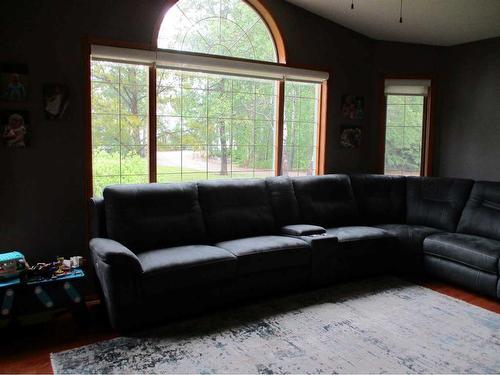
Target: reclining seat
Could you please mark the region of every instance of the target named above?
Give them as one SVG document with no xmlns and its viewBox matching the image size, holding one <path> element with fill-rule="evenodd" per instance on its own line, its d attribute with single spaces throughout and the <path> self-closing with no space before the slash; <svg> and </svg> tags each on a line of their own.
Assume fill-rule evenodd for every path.
<svg viewBox="0 0 500 375">
<path fill-rule="evenodd" d="M 313 268 L 313 283 L 325 283 L 336 279 L 380 273 L 385 270 L 390 252 L 394 242 L 394 237 L 383 229 L 367 226 L 359 226 L 359 217 L 356 203 L 348 175 L 326 175 L 310 177 L 298 177 L 292 179 L 293 185 L 301 216 L 301 222 L 319 226 L 325 228 L 325 237 L 336 237 L 339 245 L 314 252 L 316 268 Z"/>
<path fill-rule="evenodd" d="M 460 179 L 424 177 L 406 177 L 406 220 L 398 222 L 377 224 L 376 226 L 390 232 L 398 238 L 398 267 L 395 271 L 420 273 L 423 269 L 423 243 L 425 238 L 433 234 L 441 232 L 455 232 L 460 216 L 472 186 L 472 180 Z"/>
<path fill-rule="evenodd" d="M 307 243 L 299 239 L 277 235 L 273 212 L 266 189 L 265 180 L 242 180 L 204 181 L 198 183 L 201 205 L 210 240 L 218 247 L 224 249 L 237 257 L 237 281 L 234 293 L 243 297 L 254 295 L 260 295 L 305 286 L 310 274 L 311 251 Z"/>
<path fill-rule="evenodd" d="M 93 238 L 89 244 L 97 275 L 100 282 L 112 326 L 117 329 L 126 329 L 173 316 L 186 311 L 192 312 L 217 300 L 210 292 L 216 293 L 217 287 L 236 277 L 237 258 L 224 249 L 208 245 L 206 231 L 198 199 L 197 185 L 193 183 L 174 184 L 120 185 L 107 187 L 104 191 L 104 205 L 107 238 Z"/>
<path fill-rule="evenodd" d="M 359 215 L 359 221 L 365 225 L 370 226 L 376 226 L 381 224 L 394 223 L 404 223 L 406 210 L 406 178 L 402 176 L 379 175 L 367 174 L 356 174 L 350 176 L 351 183 L 357 204 Z M 388 261 L 387 267 L 393 270 L 395 265 L 396 250 L 398 241 L 394 241 L 397 243 L 392 248 L 393 254 Z M 397 237 L 398 232 L 393 231 L 390 226 L 388 232 Z"/>
<path fill-rule="evenodd" d="M 476 182 L 460 219 L 456 233 L 447 233 L 437 234 L 427 237 L 424 242 L 425 268 L 428 273 L 493 297 L 500 298 L 500 284 L 499 280 L 500 268 L 500 182 Z"/>
</svg>

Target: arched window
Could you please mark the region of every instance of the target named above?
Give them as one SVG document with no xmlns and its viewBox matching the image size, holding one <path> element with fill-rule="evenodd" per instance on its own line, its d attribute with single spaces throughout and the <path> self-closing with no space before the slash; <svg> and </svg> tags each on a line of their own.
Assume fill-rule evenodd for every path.
<svg viewBox="0 0 500 375">
<path fill-rule="evenodd" d="M 114 45 L 92 44 L 90 77 L 91 129 L 89 150 L 92 166 L 89 182 L 94 195 L 101 195 L 104 187 L 111 184 L 158 182 L 173 182 L 227 178 L 260 178 L 277 175 L 301 176 L 324 172 L 324 139 L 325 99 L 327 73 L 286 66 L 283 40 L 274 21 L 258 0 L 166 0 L 169 8 L 158 24 L 153 41 L 155 48 L 125 48 Z"/>
<path fill-rule="evenodd" d="M 277 54 L 273 37 L 266 24 L 259 14 L 248 4 L 242 0 L 180 0 L 167 11 L 160 28 L 158 38 L 158 48 L 193 52 L 263 61 L 278 62 Z"/>
</svg>

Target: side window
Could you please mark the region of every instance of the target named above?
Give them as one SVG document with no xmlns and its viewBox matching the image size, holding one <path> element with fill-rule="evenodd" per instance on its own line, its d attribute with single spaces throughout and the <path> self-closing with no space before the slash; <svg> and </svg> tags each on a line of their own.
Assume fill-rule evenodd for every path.
<svg viewBox="0 0 500 375">
<path fill-rule="evenodd" d="M 429 126 L 427 111 L 429 86 L 418 81 L 404 80 L 386 80 L 385 89 L 385 119 L 384 162 L 384 173 L 391 175 L 413 175 L 417 176 L 425 174 L 425 161 L 426 136 Z"/>
</svg>

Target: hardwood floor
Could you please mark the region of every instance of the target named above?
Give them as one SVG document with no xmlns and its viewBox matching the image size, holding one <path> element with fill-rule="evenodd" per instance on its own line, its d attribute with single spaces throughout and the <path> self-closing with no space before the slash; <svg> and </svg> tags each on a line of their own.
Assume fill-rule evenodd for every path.
<svg viewBox="0 0 500 375">
<path fill-rule="evenodd" d="M 441 293 L 464 301 L 469 303 L 500 314 L 500 301 L 480 295 L 458 287 L 452 286 L 443 282 L 432 280 L 434 281 L 426 281 L 418 282 L 419 284 Z"/>
<path fill-rule="evenodd" d="M 74 321 L 70 313 L 64 313 L 55 317 L 48 322 L 20 327 L 14 330 L 10 329 L 5 333 L 0 330 L 0 373 L 53 373 L 50 361 L 50 353 L 66 350 L 112 338 L 116 336 L 107 323 L 99 301 L 88 303 L 89 313 L 89 323 L 88 328 L 81 328 Z"/>
<path fill-rule="evenodd" d="M 33 326 L 21 327 L 18 331 L 5 333 L 0 330 L 0 373 L 52 373 L 50 361 L 50 353 L 69 349 L 116 337 L 116 335 L 107 324 L 102 307 L 98 302 L 89 303 L 90 317 L 89 329 L 79 329 L 69 314 L 63 314 L 47 323 Z M 441 293 L 500 314 L 500 301 L 481 296 L 458 287 L 432 280 L 413 280 L 417 283 Z"/>
</svg>

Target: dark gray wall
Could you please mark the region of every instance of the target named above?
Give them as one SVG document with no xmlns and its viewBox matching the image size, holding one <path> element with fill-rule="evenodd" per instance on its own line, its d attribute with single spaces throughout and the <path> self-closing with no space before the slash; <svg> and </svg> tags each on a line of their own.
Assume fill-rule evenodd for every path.
<svg viewBox="0 0 500 375">
<path fill-rule="evenodd" d="M 383 74 L 406 75 L 435 75 L 438 95 L 435 99 L 434 145 L 433 150 L 433 175 L 447 177 L 460 177 L 489 180 L 500 180 L 500 169 L 498 165 L 500 158 L 500 65 L 500 37 L 487 40 L 450 47 L 438 47 L 387 42 L 375 42 L 373 64 L 377 77 Z M 380 140 L 380 128 L 379 123 L 380 107 L 375 104 L 371 117 L 370 137 Z M 368 151 L 368 156 L 376 162 L 370 166 L 369 170 L 376 170 L 378 150 L 378 145 L 371 142 L 372 149 Z M 380 102 L 380 92 L 375 84 L 373 96 L 375 103 Z"/>
<path fill-rule="evenodd" d="M 469 178 L 500 181 L 500 38 L 488 40 L 447 48 L 443 60 L 443 70 L 440 88 L 441 105 L 439 107 L 439 119 L 437 131 L 438 137 L 436 144 L 435 170 L 438 175 L 449 177 L 465 177 Z"/>
<path fill-rule="evenodd" d="M 385 109 L 381 107 L 383 93 L 382 88 L 384 75 L 392 76 L 415 77 L 423 75 L 435 77 L 437 83 L 439 86 L 443 48 L 433 46 L 381 41 L 377 41 L 374 46 L 373 65 L 374 73 L 376 77 L 376 81 L 373 87 L 373 98 L 374 102 L 373 109 L 371 116 L 371 125 L 369 129 L 369 138 L 376 141 L 370 143 L 371 149 L 368 150 L 367 157 L 370 162 L 367 171 L 371 172 L 375 171 L 379 172 L 380 163 L 383 158 L 379 150 L 380 145 L 378 141 L 382 138 L 380 122 L 380 111 Z M 435 104 L 439 107 L 439 96 Z"/>
<path fill-rule="evenodd" d="M 57 255 L 86 254 L 85 146 L 84 63 L 82 52 L 82 38 L 87 35 L 129 42 L 150 43 L 155 25 L 166 0 L 1 0 L 0 5 L 0 62 L 7 61 L 25 63 L 30 67 L 31 97 L 27 103 L 10 107 L 31 111 L 31 146 L 25 149 L 8 149 L 0 146 L 1 173 L 0 178 L 0 251 L 19 248 L 32 262 L 50 259 Z M 330 172 L 354 171 L 364 169 L 364 153 L 369 147 L 351 151 L 341 150 L 338 146 L 340 115 L 340 98 L 342 93 L 353 93 L 365 96 L 369 107 L 373 77 L 371 64 L 373 44 L 372 40 L 305 11 L 282 0 L 265 0 L 266 4 L 274 16 L 285 38 L 288 63 L 325 68 L 333 72 L 329 95 L 328 145 L 327 165 Z M 48 122 L 43 118 L 41 89 L 44 82 L 59 82 L 68 84 L 72 95 L 67 119 L 60 122 Z M 0 103 L 0 110 L 10 106 Z M 370 125 L 367 117 L 365 126 Z"/>
</svg>

